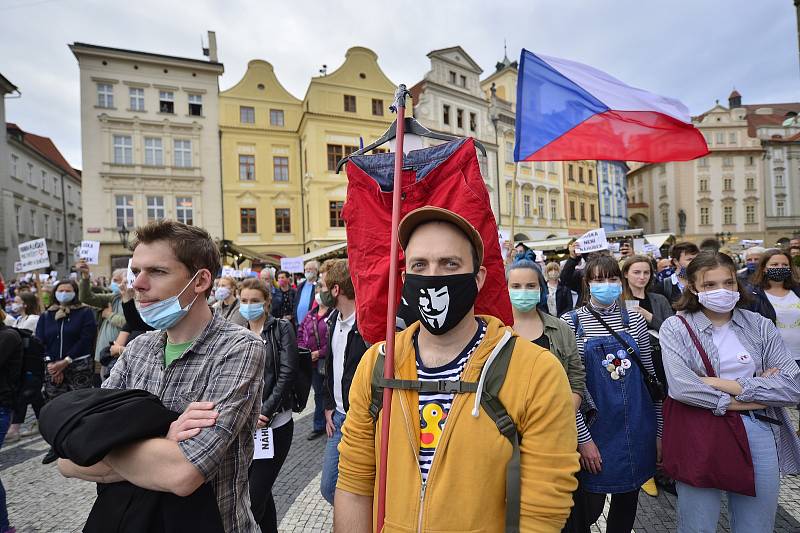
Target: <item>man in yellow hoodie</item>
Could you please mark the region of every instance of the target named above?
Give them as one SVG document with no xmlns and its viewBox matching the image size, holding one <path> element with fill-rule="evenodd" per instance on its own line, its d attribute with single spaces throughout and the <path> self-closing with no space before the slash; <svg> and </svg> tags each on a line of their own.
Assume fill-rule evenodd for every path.
<svg viewBox="0 0 800 533">
<path fill-rule="evenodd" d="M 506 467 L 512 456 L 512 446 L 481 406 L 479 394 L 395 389 L 392 400 L 385 525 L 383 532 L 506 532 Z M 459 215 L 441 208 L 423 207 L 408 214 L 401 223 L 399 235 L 406 262 L 403 297 L 420 319 L 396 337 L 395 377 L 402 380 L 479 382 L 486 362 L 514 333 L 494 317 L 474 315 L 474 301 L 485 280 L 487 270 L 482 266 L 483 244 L 479 232 Z M 570 510 L 579 467 L 574 412 L 569 385 L 562 366 L 550 352 L 518 337 L 515 342 L 505 379 L 497 397 L 513 420 L 520 439 L 519 532 L 560 533 Z M 334 520 L 336 533 L 365 533 L 377 530 L 377 468 L 380 446 L 381 410 L 376 423 L 371 414 L 373 369 L 383 343 L 375 345 L 363 356 L 350 388 L 350 410 L 342 431 Z"/>
</svg>

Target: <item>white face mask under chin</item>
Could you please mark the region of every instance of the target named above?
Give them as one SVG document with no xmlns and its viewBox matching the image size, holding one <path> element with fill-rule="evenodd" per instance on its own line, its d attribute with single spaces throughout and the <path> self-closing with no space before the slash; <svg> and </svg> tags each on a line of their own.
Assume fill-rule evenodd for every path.
<svg viewBox="0 0 800 533">
<path fill-rule="evenodd" d="M 697 294 L 699 302 L 702 306 L 711 311 L 719 313 L 726 313 L 733 310 L 740 298 L 739 291 L 732 291 L 724 288 L 710 291 L 700 292 Z"/>
</svg>

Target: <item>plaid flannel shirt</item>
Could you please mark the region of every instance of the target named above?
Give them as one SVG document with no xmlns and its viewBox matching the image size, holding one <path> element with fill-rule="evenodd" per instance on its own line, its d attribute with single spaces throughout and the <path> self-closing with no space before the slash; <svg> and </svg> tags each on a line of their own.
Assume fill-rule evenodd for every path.
<svg viewBox="0 0 800 533">
<path fill-rule="evenodd" d="M 253 457 L 253 436 L 261 404 L 265 358 L 265 351 L 262 339 L 248 330 L 226 321 L 216 312 L 211 321 L 183 355 L 165 368 L 164 353 L 167 337 L 166 331 L 153 331 L 138 336 L 126 348 L 113 368 L 111 375 L 103 384 L 103 388 L 126 389 L 142 389 L 158 396 L 166 408 L 182 413 L 191 402 L 202 401 L 213 402 L 219 415 L 215 426 L 203 429 L 197 436 L 178 443 L 182 452 L 213 486 L 226 533 L 258 533 L 259 529 L 250 509 L 248 469 Z"/>
</svg>

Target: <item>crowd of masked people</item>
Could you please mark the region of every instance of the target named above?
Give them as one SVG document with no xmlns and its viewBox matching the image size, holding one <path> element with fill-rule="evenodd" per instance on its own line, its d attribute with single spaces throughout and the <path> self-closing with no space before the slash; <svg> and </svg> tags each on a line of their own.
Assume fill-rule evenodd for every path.
<svg viewBox="0 0 800 533">
<path fill-rule="evenodd" d="M 521 243 L 507 255 L 506 280 L 514 318 L 509 330 L 495 317 L 475 315 L 473 305 L 486 276 L 481 235 L 457 214 L 440 210 L 402 221 L 401 242 L 406 258 L 401 314 L 396 341 L 396 376 L 386 526 L 400 530 L 502 530 L 587 532 L 600 517 L 610 494 L 606 532 L 631 532 L 636 517 L 639 490 L 656 497 L 660 488 L 677 495 L 679 532 L 715 531 L 724 497 L 733 533 L 773 531 L 782 476 L 800 473 L 800 440 L 787 410 L 800 404 L 800 239 L 785 248 L 749 248 L 739 256 L 713 242 L 676 242 L 662 260 L 634 253 L 632 241 L 622 241 L 617 255 L 606 251 L 582 255 L 573 242 L 565 259 L 540 261 Z M 41 433 L 52 446 L 42 462 L 56 462 L 63 475 L 93 481 L 120 492 L 100 491 L 85 530 L 98 531 L 117 521 L 121 532 L 150 527 L 120 509 L 127 505 L 142 506 L 142 493 L 177 495 L 178 501 L 162 499 L 139 515 L 158 514 L 162 531 L 277 531 L 277 517 L 272 488 L 291 449 L 303 357 L 310 359 L 314 409 L 309 440 L 326 437 L 319 491 L 335 509 L 335 531 L 372 531 L 381 410 L 380 370 L 383 364 L 383 342 L 371 346 L 359 333 L 354 285 L 347 259 L 307 262 L 302 276 L 269 269 L 247 279 L 217 278 L 219 255 L 205 231 L 168 221 L 141 227 L 134 245 L 133 284 L 129 287 L 127 269 L 114 270 L 108 284 L 96 281 L 85 261 L 76 264 L 74 276 L 47 284 L 14 282 L 5 287 L 0 330 L 0 444 Z M 65 435 L 88 430 L 68 426 L 64 420 L 129 409 L 153 413 L 148 422 L 91 445 L 92 462 Z M 253 431 L 270 427 L 273 457 L 253 460 Z M 730 439 L 740 454 L 703 449 L 703 433 Z M 29 405 L 49 421 L 22 431 Z M 0 482 L 0 533 L 11 530 Z M 210 516 L 192 514 L 209 495 L 218 502 Z M 495 360 L 505 360 L 505 386 L 490 369 Z M 724 420 L 733 433 L 713 434 L 716 420 Z"/>
</svg>

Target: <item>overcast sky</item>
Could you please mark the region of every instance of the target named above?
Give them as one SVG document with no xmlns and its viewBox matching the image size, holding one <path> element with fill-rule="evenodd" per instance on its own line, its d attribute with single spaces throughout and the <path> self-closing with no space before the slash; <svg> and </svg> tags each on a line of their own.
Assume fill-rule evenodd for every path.
<svg viewBox="0 0 800 533">
<path fill-rule="evenodd" d="M 521 48 L 587 63 L 641 88 L 682 100 L 695 115 L 709 109 L 717 98 L 724 104 L 733 86 L 739 89 L 745 104 L 800 100 L 800 87 L 796 19 L 792 0 L 443 0 L 416 1 L 395 12 L 401 2 L 338 0 L 194 0 L 190 1 L 144 0 L 129 2 L 102 0 L 0 0 L 0 72 L 21 89 L 21 99 L 6 98 L 7 121 L 18 123 L 25 130 L 51 137 L 74 167 L 81 167 L 78 65 L 67 46 L 74 41 L 202 59 L 200 40 L 207 30 L 216 30 L 220 59 L 226 67 L 219 86 L 228 89 L 242 77 L 250 58 L 271 61 L 281 82 L 298 98 L 303 98 L 309 79 L 325 63 L 331 71 L 342 63 L 347 48 L 360 44 L 376 51 L 381 66 L 392 82 L 413 85 L 429 70 L 428 51 L 460 44 L 482 67 L 486 77 L 503 55 L 503 40 L 507 39 L 510 59 L 517 59 Z"/>
</svg>

